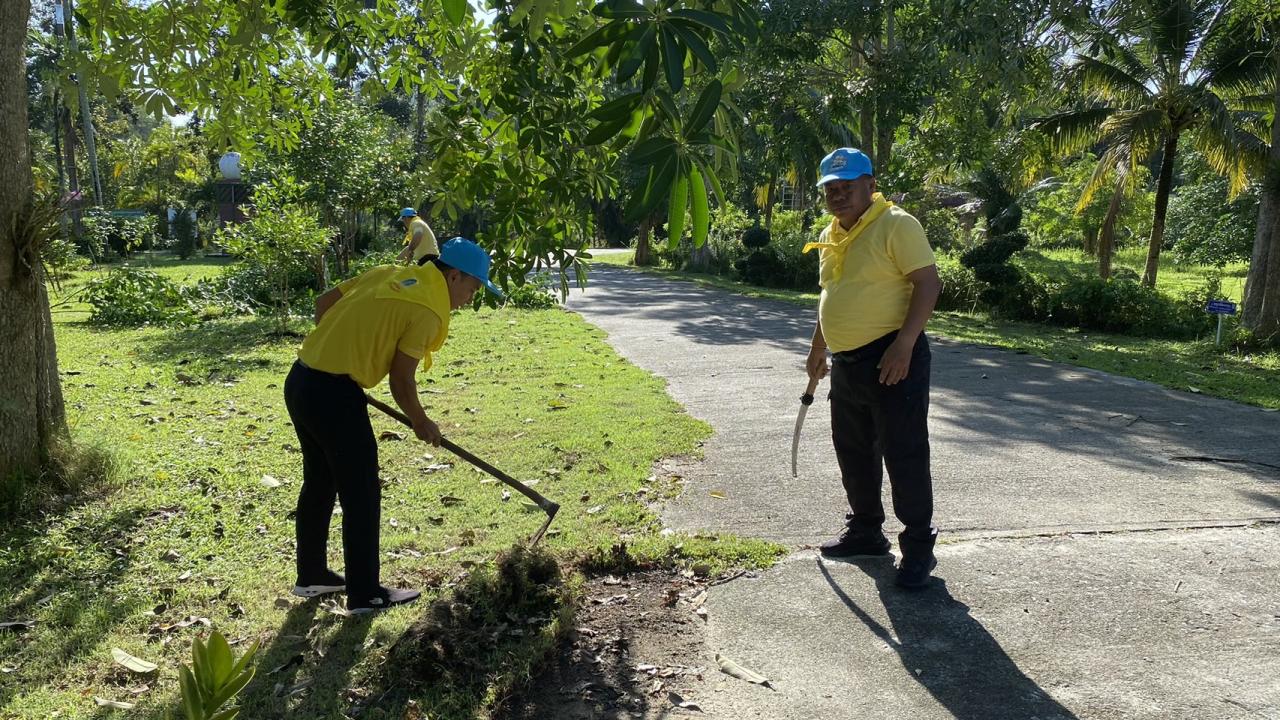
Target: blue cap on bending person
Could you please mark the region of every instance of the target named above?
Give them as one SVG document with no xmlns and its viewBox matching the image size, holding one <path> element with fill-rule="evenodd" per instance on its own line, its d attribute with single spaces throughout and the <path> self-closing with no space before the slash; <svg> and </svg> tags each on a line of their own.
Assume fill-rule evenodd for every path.
<svg viewBox="0 0 1280 720">
<path fill-rule="evenodd" d="M 829 154 L 821 161 L 820 168 L 821 177 L 817 184 L 818 187 L 835 180 L 853 180 L 863 176 L 874 176 L 873 168 L 870 158 L 861 151 L 853 148 L 838 148 Z"/>
<path fill-rule="evenodd" d="M 494 284 L 489 280 L 490 258 L 487 252 L 477 244 L 469 239 L 459 237 L 448 241 L 440 248 L 439 261 L 466 274 L 476 278 L 491 292 L 501 299 L 505 297 L 504 293 Z"/>
<path fill-rule="evenodd" d="M 404 207 L 400 212 L 400 218 L 416 217 L 418 214 L 414 208 L 410 207 Z"/>
</svg>

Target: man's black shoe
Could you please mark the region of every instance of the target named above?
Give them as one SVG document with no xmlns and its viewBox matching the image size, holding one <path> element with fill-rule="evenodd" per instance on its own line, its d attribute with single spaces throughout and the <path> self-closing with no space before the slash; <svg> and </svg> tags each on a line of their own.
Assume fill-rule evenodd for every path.
<svg viewBox="0 0 1280 720">
<path fill-rule="evenodd" d="M 937 566 L 937 559 L 931 555 L 923 556 L 904 557 L 899 566 L 895 583 L 902 588 L 917 589 L 925 587 L 928 583 L 931 571 Z"/>
<path fill-rule="evenodd" d="M 304 579 L 300 577 L 297 583 L 291 591 L 293 595 L 305 598 L 311 598 L 327 594 L 335 593 L 344 591 L 346 586 L 345 579 L 340 575 L 327 569 L 323 575 L 315 578 Z"/>
<path fill-rule="evenodd" d="M 367 614 L 385 610 L 392 607 L 412 602 L 420 597 L 420 591 L 412 589 L 399 589 L 384 587 L 380 587 L 372 597 L 358 599 L 348 596 L 347 609 L 349 615 Z"/>
<path fill-rule="evenodd" d="M 835 558 L 868 557 L 882 557 L 890 554 L 890 543 L 881 532 L 846 527 L 837 538 L 824 542 L 819 546 L 820 552 L 824 557 Z"/>
</svg>

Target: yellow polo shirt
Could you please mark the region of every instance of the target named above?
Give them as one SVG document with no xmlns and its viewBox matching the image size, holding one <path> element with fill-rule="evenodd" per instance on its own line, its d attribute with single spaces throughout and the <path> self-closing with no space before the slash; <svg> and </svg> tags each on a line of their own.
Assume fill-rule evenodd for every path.
<svg viewBox="0 0 1280 720">
<path fill-rule="evenodd" d="M 376 386 L 389 372 L 396 350 L 422 361 L 420 367 L 425 370 L 432 365 L 432 353 L 442 346 L 447 336 L 451 308 L 446 280 L 433 263 L 422 266 L 378 266 L 337 286 L 343 295 L 323 316 L 318 326 L 306 337 L 297 355 L 307 367 L 325 372 L 349 376 L 365 389 Z"/>
<path fill-rule="evenodd" d="M 819 320 L 824 338 L 833 353 L 858 348 L 902 327 L 909 307 L 913 286 L 906 276 L 911 272 L 935 264 L 935 259 L 921 224 L 912 215 L 894 205 L 882 213 L 856 237 L 845 252 L 843 268 L 836 279 L 830 265 L 836 254 L 829 249 L 822 249 L 820 257 L 820 274 L 822 289 L 819 305 Z M 820 242 L 839 243 L 848 233 L 834 217 L 832 223 L 821 232 Z"/>
<path fill-rule="evenodd" d="M 419 243 L 415 249 L 413 259 L 415 263 L 425 255 L 430 254 L 438 257 L 440 253 L 437 240 L 429 225 L 419 216 L 413 218 L 406 230 L 404 245 L 408 246 L 415 237 L 419 238 Z"/>
</svg>

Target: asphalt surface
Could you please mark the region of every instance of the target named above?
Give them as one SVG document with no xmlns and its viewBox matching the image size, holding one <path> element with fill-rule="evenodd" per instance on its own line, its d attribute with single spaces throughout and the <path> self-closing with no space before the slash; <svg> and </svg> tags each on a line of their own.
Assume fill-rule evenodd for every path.
<svg viewBox="0 0 1280 720">
<path fill-rule="evenodd" d="M 1280 432 L 1280 414 L 1003 350 L 934 338 L 930 425 L 940 561 L 932 587 L 913 594 L 894 589 L 891 562 L 821 562 L 811 547 L 839 530 L 846 507 L 831 443 L 824 383 L 802 431 L 799 478 L 790 475 L 790 447 L 815 309 L 739 296 L 625 269 L 596 266 L 587 291 L 572 293 L 567 306 L 607 332 L 619 354 L 668 381 L 670 395 L 715 429 L 701 461 L 668 460 L 665 469 L 685 477 L 685 492 L 661 511 L 670 528 L 769 538 L 793 548 L 793 554 L 768 572 L 715 587 L 710 594 L 702 663 L 714 668 L 716 652 L 771 677 L 772 690 L 712 672 L 698 701 L 706 718 L 1280 718 Z"/>
</svg>

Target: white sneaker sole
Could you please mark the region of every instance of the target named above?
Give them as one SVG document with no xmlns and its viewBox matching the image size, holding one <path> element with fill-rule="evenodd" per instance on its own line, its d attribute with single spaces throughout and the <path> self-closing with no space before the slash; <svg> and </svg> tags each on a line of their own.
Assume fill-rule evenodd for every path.
<svg viewBox="0 0 1280 720">
<path fill-rule="evenodd" d="M 293 595 L 304 598 L 313 598 L 323 595 L 341 592 L 345 591 L 345 585 L 311 585 L 307 586 L 294 586 L 291 592 Z"/>
</svg>

